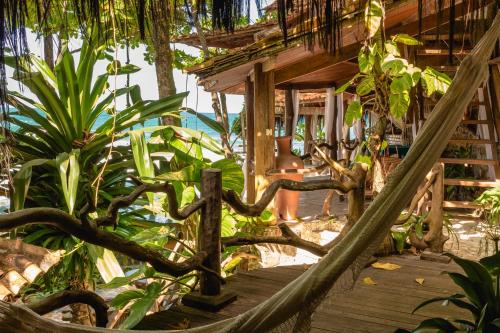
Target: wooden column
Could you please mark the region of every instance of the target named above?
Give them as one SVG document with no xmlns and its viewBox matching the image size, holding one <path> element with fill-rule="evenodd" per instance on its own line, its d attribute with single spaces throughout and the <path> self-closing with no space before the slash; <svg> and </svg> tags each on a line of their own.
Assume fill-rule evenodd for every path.
<svg viewBox="0 0 500 333">
<path fill-rule="evenodd" d="M 247 78 L 245 85 L 246 126 L 247 131 L 246 164 L 246 189 L 247 191 L 246 196 L 247 202 L 251 204 L 255 203 L 256 193 L 256 189 L 254 163 L 255 145 L 254 136 L 255 138 L 254 121 L 254 85 L 249 76 Z"/>
<path fill-rule="evenodd" d="M 222 194 L 222 183 L 221 170 L 217 169 L 203 169 L 201 177 L 201 197 L 205 199 L 206 203 L 201 212 L 201 217 L 200 224 L 198 228 L 198 250 L 207 253 L 207 259 L 203 262 L 206 267 L 220 274 L 221 270 L 220 266 L 221 262 L 220 260 L 221 250 L 220 239 L 222 208 L 222 204 L 221 200 Z M 205 272 L 200 272 L 200 289 L 201 295 L 205 295 L 212 296 L 220 294 L 221 286 L 220 280 L 213 274 Z"/>
<path fill-rule="evenodd" d="M 304 153 L 309 153 L 310 151 L 311 144 L 312 138 L 311 130 L 312 124 L 312 116 L 310 115 L 305 115 L 304 138 Z"/>
<path fill-rule="evenodd" d="M 198 231 L 197 250 L 200 252 L 205 252 L 207 256 L 203 263 L 205 267 L 221 276 L 221 231 L 222 209 L 222 173 L 220 169 L 203 169 L 201 173 L 201 197 L 205 199 L 205 204 L 201 210 L 201 216 Z M 200 271 L 200 290 L 183 296 L 182 301 L 184 305 L 199 308 L 210 311 L 217 311 L 237 298 L 236 294 L 222 291 L 220 278 L 212 273 L 204 271 Z"/>
<path fill-rule="evenodd" d="M 274 138 L 275 106 L 274 83 L 274 71 L 263 72 L 263 67 L 261 63 L 254 64 L 254 137 L 255 153 L 254 157 L 255 165 L 255 175 L 256 199 L 258 199 L 262 193 L 268 186 L 270 181 L 265 175 L 267 170 L 274 168 Z"/>
<path fill-rule="evenodd" d="M 293 99 L 292 90 L 290 89 L 286 89 L 285 92 L 285 113 L 284 117 L 285 121 L 285 136 L 293 136 L 293 126 L 294 110 Z"/>
</svg>

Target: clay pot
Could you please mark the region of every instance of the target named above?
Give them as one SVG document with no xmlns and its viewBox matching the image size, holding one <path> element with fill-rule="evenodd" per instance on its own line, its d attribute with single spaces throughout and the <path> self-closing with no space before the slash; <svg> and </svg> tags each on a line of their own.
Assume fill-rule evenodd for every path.
<svg viewBox="0 0 500 333">
<path fill-rule="evenodd" d="M 292 154 L 291 147 L 292 136 L 276 137 L 278 149 L 278 154 L 276 158 L 276 168 L 283 171 L 283 174 L 275 175 L 275 180 L 282 179 L 288 179 L 296 181 L 303 181 L 303 175 L 295 173 L 285 173 L 285 170 L 295 170 L 304 168 L 304 163 L 299 157 Z M 300 191 L 292 191 L 279 189 L 275 196 L 275 215 L 277 219 L 288 220 L 293 220 L 297 218 L 297 213 L 300 196 Z"/>
</svg>

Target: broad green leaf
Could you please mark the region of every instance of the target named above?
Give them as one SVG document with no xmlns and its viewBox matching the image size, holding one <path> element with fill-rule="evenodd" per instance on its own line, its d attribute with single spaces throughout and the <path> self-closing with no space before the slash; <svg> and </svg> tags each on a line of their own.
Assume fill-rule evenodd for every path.
<svg viewBox="0 0 500 333">
<path fill-rule="evenodd" d="M 368 34 L 368 38 L 373 38 L 381 26 L 381 22 L 384 16 L 384 8 L 382 2 L 379 0 L 370 0 L 366 2 L 364 19 L 365 21 L 365 26 L 367 30 Z"/>
<path fill-rule="evenodd" d="M 400 52 L 398 48 L 396 43 L 392 41 L 386 41 L 384 44 L 386 52 L 395 56 L 398 57 L 400 56 Z"/>
<path fill-rule="evenodd" d="M 452 80 L 445 74 L 438 71 L 430 67 L 426 67 L 426 69 L 422 72 L 421 76 L 423 85 L 426 90 L 426 95 L 430 96 L 436 92 L 440 94 L 444 94 L 450 86 Z"/>
<path fill-rule="evenodd" d="M 360 77 L 361 74 L 358 73 L 350 80 L 337 89 L 335 90 L 335 94 L 338 94 L 343 92 L 349 88 L 358 77 Z"/>
<path fill-rule="evenodd" d="M 368 168 L 370 168 L 372 163 L 370 156 L 365 155 L 357 154 L 354 161 L 358 163 L 362 163 L 368 165 Z"/>
<path fill-rule="evenodd" d="M 196 195 L 194 186 L 188 186 L 183 190 L 182 195 L 182 199 L 180 203 L 179 207 L 183 207 L 193 202 L 196 197 Z"/>
<path fill-rule="evenodd" d="M 127 305 L 130 301 L 141 298 L 144 296 L 144 291 L 140 290 L 127 290 L 117 295 L 111 302 L 111 306 L 116 307 L 114 308 L 120 309 Z"/>
<path fill-rule="evenodd" d="M 407 235 L 406 232 L 391 231 L 392 238 L 394 239 L 396 247 L 396 250 L 400 253 L 402 253 L 405 247 Z"/>
<path fill-rule="evenodd" d="M 348 107 L 345 114 L 345 122 L 348 126 L 352 126 L 352 125 L 356 120 L 361 119 L 361 118 L 363 114 L 363 110 L 360 102 L 356 100 L 356 101 L 351 102 Z"/>
<path fill-rule="evenodd" d="M 500 274 L 500 251 L 495 254 L 487 257 L 485 257 L 480 259 L 480 263 L 489 271 L 491 275 L 495 276 L 499 276 Z"/>
<path fill-rule="evenodd" d="M 153 282 L 147 286 L 143 296 L 134 303 L 131 307 L 129 316 L 125 320 L 120 326 L 120 329 L 128 329 L 132 328 L 139 323 L 149 310 L 154 304 L 156 300 L 159 296 L 163 288 L 162 284 L 158 282 Z"/>
<path fill-rule="evenodd" d="M 407 91 L 403 91 L 402 93 L 396 94 L 391 93 L 390 97 L 389 95 L 389 100 L 390 112 L 395 118 L 400 119 L 405 115 L 409 107 L 410 103 L 410 99 L 409 92 Z"/>
<path fill-rule="evenodd" d="M 421 333 L 428 332 L 430 328 L 431 329 L 436 329 L 440 332 L 447 333 L 453 333 L 458 331 L 458 328 L 457 328 L 447 320 L 442 318 L 430 318 L 432 319 L 427 319 L 421 322 L 417 328 L 412 332 L 415 333 Z"/>
<path fill-rule="evenodd" d="M 362 73 L 366 74 L 370 73 L 373 67 L 374 63 L 374 58 L 370 49 L 366 50 L 367 49 L 361 49 L 358 55 L 358 63 L 361 74 Z M 349 86 L 351 83 L 353 82 L 349 82 Z M 347 89 L 348 85 L 347 87 L 343 90 Z"/>
<path fill-rule="evenodd" d="M 228 190 L 232 190 L 240 194 L 243 192 L 244 186 L 244 177 L 242 167 L 236 163 L 235 159 L 222 159 L 211 164 L 211 168 L 221 169 L 222 175 L 222 185 L 223 189 Z"/>
<path fill-rule="evenodd" d="M 218 122 L 201 113 L 197 112 L 190 108 L 185 108 L 187 109 L 183 109 L 188 113 L 194 115 L 199 119 L 206 125 L 216 131 L 217 133 L 222 134 L 226 132 L 223 126 Z"/>
<path fill-rule="evenodd" d="M 171 181 L 192 182 L 200 182 L 200 169 L 192 165 L 190 165 L 178 171 L 165 173 L 155 177 L 156 180 L 165 181 Z"/>
<path fill-rule="evenodd" d="M 364 96 L 368 94 L 373 91 L 375 87 L 375 83 L 374 78 L 372 75 L 370 75 L 363 78 L 356 88 L 356 91 L 359 96 Z"/>
<path fill-rule="evenodd" d="M 401 43 L 407 45 L 413 46 L 414 45 L 422 45 L 422 43 L 413 37 L 407 34 L 397 34 L 393 36 L 392 35 L 392 40 L 395 42 Z"/>
<path fill-rule="evenodd" d="M 406 59 L 397 57 L 391 54 L 388 54 L 383 58 L 381 66 L 382 71 L 383 71 L 392 76 L 397 76 L 401 75 L 405 73 L 408 66 L 408 62 Z"/>
<path fill-rule="evenodd" d="M 141 178 L 148 179 L 153 179 L 155 176 L 154 164 L 149 153 L 148 146 L 144 134 L 142 130 L 129 131 L 130 141 L 132 149 L 133 156 L 136 168 Z M 146 193 L 151 206 L 154 202 L 154 193 Z"/>
<path fill-rule="evenodd" d="M 412 87 L 413 82 L 412 79 L 411 75 L 407 73 L 406 73 L 402 75 L 402 76 L 394 78 L 391 83 L 390 88 L 391 94 L 400 94 L 405 92 L 409 92 L 409 91 Z"/>
<path fill-rule="evenodd" d="M 78 186 L 80 174 L 80 167 L 78 159 L 80 152 L 79 150 L 74 150 L 70 153 L 63 153 L 59 154 L 56 158 L 56 165 L 58 169 L 63 191 L 69 214 L 72 214 L 74 207 L 78 190 Z"/>
<path fill-rule="evenodd" d="M 46 159 L 34 159 L 24 164 L 18 172 L 14 176 L 12 180 L 13 182 L 13 198 L 12 196 L 14 210 L 20 210 L 24 208 L 24 204 L 29 188 L 31 180 L 32 172 L 32 167 L 41 165 L 50 161 Z"/>
</svg>

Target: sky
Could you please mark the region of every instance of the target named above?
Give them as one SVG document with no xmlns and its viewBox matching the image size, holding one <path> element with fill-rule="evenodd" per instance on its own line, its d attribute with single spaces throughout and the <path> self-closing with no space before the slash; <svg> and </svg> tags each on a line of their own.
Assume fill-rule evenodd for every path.
<svg viewBox="0 0 500 333">
<path fill-rule="evenodd" d="M 141 45 L 135 49 L 130 49 L 130 55 L 131 63 L 141 68 L 139 72 L 130 75 L 130 85 L 137 84 L 141 87 L 141 94 L 143 99 L 158 99 L 158 94 L 155 67 L 144 61 L 145 46 Z M 178 93 L 186 91 L 190 92 L 183 105 L 200 112 L 213 113 L 210 93 L 204 91 L 202 87 L 197 85 L 197 78 L 193 75 L 188 75 L 178 70 L 174 70 L 174 78 Z M 242 111 L 244 97 L 241 95 L 227 95 L 227 105 L 229 113 L 238 113 Z M 31 52 L 39 56 L 43 57 L 43 44 L 41 39 L 37 39 L 36 33 L 28 33 L 28 44 Z M 21 90 L 18 83 L 12 79 L 13 70 L 7 67 L 8 89 L 19 91 L 28 96 L 33 97 L 27 88 Z M 110 79 L 110 89 L 116 85 L 118 88 L 126 86 L 126 75 L 116 77 Z M 181 49 L 186 52 L 193 55 L 198 55 L 199 51 L 195 48 L 180 44 L 173 44 L 172 47 Z M 94 73 L 94 78 L 105 72 L 108 61 L 100 61 L 96 66 Z M 124 65 L 126 56 L 125 49 L 119 49 L 117 57 Z M 251 1 L 251 21 L 253 22 L 257 16 L 255 2 Z M 76 49 L 80 47 L 82 41 L 76 40 L 70 40 L 70 49 Z M 124 109 L 125 104 L 125 97 L 118 99 L 118 110 Z M 265 7 L 267 2 L 272 2 L 264 0 L 260 6 Z"/>
</svg>

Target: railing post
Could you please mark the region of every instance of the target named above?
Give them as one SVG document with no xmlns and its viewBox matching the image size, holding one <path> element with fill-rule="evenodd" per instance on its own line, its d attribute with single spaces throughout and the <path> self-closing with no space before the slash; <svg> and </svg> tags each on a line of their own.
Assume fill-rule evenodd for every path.
<svg viewBox="0 0 500 333">
<path fill-rule="evenodd" d="M 205 199 L 205 204 L 201 211 L 201 216 L 198 228 L 198 251 L 207 253 L 207 256 L 203 263 L 205 267 L 216 273 L 220 276 L 221 272 L 221 231 L 222 209 L 222 174 L 220 169 L 203 169 L 201 175 L 201 197 Z M 182 300 L 183 304 L 189 306 L 211 311 L 217 311 L 228 304 L 236 300 L 237 296 L 233 293 L 223 291 L 219 277 L 212 273 L 204 271 L 200 271 L 200 290 L 184 296 Z"/>
<path fill-rule="evenodd" d="M 221 170 L 215 169 L 203 169 L 201 179 L 201 196 L 207 201 L 201 212 L 200 224 L 198 228 L 198 251 L 202 251 L 207 253 L 207 258 L 204 262 L 204 266 L 220 274 L 221 270 L 220 266 L 221 264 L 220 258 L 221 254 L 221 225 L 222 203 L 221 197 L 222 195 L 222 183 Z M 221 283 L 219 278 L 208 272 L 200 272 L 200 295 L 213 296 L 219 295 L 221 290 Z"/>
</svg>

